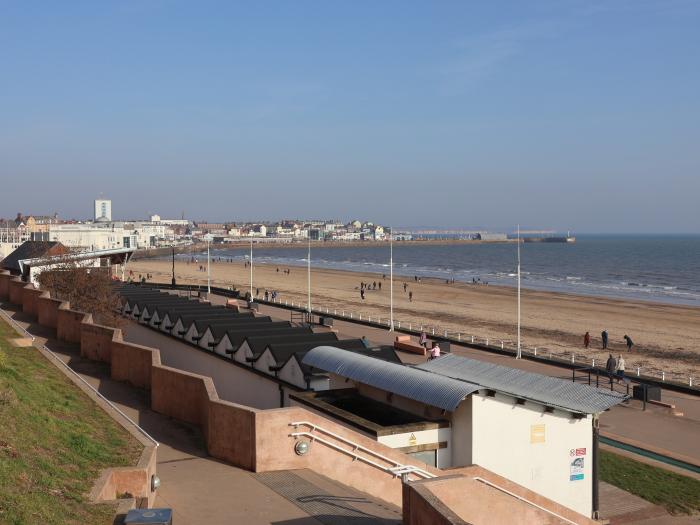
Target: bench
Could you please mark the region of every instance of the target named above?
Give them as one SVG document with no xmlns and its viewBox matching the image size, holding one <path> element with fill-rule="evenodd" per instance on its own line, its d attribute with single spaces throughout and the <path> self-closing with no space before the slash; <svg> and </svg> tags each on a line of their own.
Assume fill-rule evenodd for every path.
<svg viewBox="0 0 700 525">
<path fill-rule="evenodd" d="M 397 350 L 421 355 L 425 356 L 426 352 L 425 348 L 416 342 L 412 341 L 410 336 L 405 335 L 403 336 L 396 336 L 394 343 L 394 349 Z"/>
</svg>

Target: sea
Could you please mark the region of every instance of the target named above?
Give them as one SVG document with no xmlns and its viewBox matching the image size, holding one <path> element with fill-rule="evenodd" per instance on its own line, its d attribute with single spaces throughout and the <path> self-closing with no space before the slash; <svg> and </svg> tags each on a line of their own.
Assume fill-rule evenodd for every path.
<svg viewBox="0 0 700 525">
<path fill-rule="evenodd" d="M 529 289 L 700 306 L 700 235 L 577 235 L 575 243 L 526 243 L 521 245 L 521 287 Z M 517 247 L 516 243 L 452 244 L 425 244 L 417 242 L 394 244 L 394 278 L 413 280 L 415 276 L 436 278 L 471 283 L 475 281 L 492 285 L 517 286 Z M 312 267 L 361 272 L 389 273 L 389 244 L 369 244 L 365 246 L 331 247 L 312 245 Z M 281 266 L 307 266 L 307 245 L 281 249 L 254 245 L 254 262 Z M 250 256 L 247 248 L 212 250 L 212 256 L 243 261 Z M 192 255 L 181 254 L 182 259 Z"/>
</svg>

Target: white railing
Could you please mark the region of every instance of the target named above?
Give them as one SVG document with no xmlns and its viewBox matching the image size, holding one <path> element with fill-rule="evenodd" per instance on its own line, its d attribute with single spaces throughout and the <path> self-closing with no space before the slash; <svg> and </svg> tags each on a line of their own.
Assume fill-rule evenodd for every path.
<svg viewBox="0 0 700 525">
<path fill-rule="evenodd" d="M 576 525 L 576 522 L 572 521 L 541 506 L 523 497 L 512 492 L 483 478 L 479 477 L 474 477 L 473 479 L 489 486 L 523 502 L 533 506 L 544 512 L 549 514 L 572 525 Z"/>
<path fill-rule="evenodd" d="M 370 449 L 332 432 L 316 424 L 306 421 L 291 422 L 290 425 L 296 429 L 300 427 L 308 427 L 311 431 L 293 432 L 289 435 L 297 439 L 300 437 L 308 437 L 312 442 L 316 441 L 325 445 L 337 451 L 353 457 L 353 459 L 361 461 L 396 477 L 408 476 L 412 474 L 422 479 L 428 479 L 437 477 L 437 476 L 419 467 L 411 465 L 405 465 L 389 458 Z M 313 434 L 314 430 L 326 435 L 352 448 L 345 448 L 316 434 Z M 364 453 L 393 466 L 383 465 L 372 459 L 365 457 L 357 452 Z"/>
<path fill-rule="evenodd" d="M 156 440 L 137 423 L 127 415 L 112 402 L 96 389 L 79 374 L 44 344 L 37 340 L 35 336 L 28 331 L 21 325 L 14 320 L 4 309 L 0 309 L 3 317 L 13 326 L 25 334 L 34 344 L 39 346 L 53 358 L 56 363 L 64 368 L 97 396 L 105 402 L 115 411 L 145 437 L 154 444 L 155 448 L 159 447 L 159 442 Z"/>
</svg>

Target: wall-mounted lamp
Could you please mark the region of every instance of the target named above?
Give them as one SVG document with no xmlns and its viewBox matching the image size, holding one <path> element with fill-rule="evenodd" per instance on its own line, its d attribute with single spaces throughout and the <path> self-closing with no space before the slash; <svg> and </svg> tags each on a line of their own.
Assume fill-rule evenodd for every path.
<svg viewBox="0 0 700 525">
<path fill-rule="evenodd" d="M 302 441 L 297 441 L 294 446 L 295 453 L 300 456 L 304 456 L 305 455 L 309 452 L 310 448 L 310 443 L 307 441 L 300 440 Z"/>
</svg>

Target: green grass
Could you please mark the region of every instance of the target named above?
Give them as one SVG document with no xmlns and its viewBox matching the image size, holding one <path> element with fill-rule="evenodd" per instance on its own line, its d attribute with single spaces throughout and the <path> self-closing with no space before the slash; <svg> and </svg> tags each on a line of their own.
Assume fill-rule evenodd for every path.
<svg viewBox="0 0 700 525">
<path fill-rule="evenodd" d="M 665 507 L 671 514 L 692 514 L 700 511 L 700 481 L 640 462 L 611 452 L 600 450 L 600 479 L 653 503 Z"/>
<path fill-rule="evenodd" d="M 101 469 L 109 467 L 135 465 L 142 449 L 140 443 L 114 421 L 33 347 L 17 348 L 9 341 L 18 336 L 4 321 L 0 320 L 0 524 L 112 524 L 115 509 L 113 505 L 104 504 L 96 505 L 89 502 L 88 495 Z"/>
</svg>

